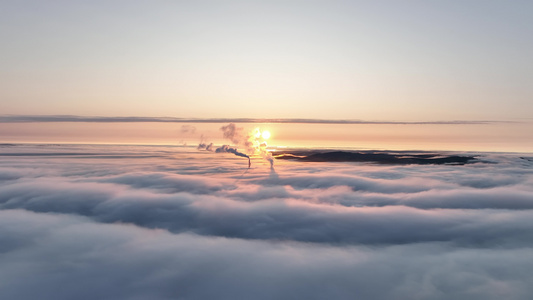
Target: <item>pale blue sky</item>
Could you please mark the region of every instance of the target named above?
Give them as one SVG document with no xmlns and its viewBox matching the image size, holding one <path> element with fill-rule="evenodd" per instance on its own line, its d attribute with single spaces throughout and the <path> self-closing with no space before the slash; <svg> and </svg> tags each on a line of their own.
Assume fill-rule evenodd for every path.
<svg viewBox="0 0 533 300">
<path fill-rule="evenodd" d="M 436 120 L 515 120 L 533 117 L 533 1 L 466 1 L 457 1 L 0 1 L 0 114 L 59 114 L 117 116 L 151 116 L 194 117 L 310 118 L 417 121 Z"/>
</svg>

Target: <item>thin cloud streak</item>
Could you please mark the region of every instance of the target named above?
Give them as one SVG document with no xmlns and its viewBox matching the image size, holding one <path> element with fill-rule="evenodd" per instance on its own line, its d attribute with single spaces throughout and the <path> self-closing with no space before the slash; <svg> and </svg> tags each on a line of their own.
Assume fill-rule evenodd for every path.
<svg viewBox="0 0 533 300">
<path fill-rule="evenodd" d="M 66 115 L 2 115 L 0 118 L 0 123 L 38 123 L 61 122 L 100 123 L 282 123 L 305 124 L 348 124 L 405 125 L 476 125 L 500 123 L 515 123 L 511 121 L 483 120 L 462 120 L 440 121 L 376 121 L 362 120 L 340 119 L 313 119 L 291 118 L 187 118 L 165 117 L 140 117 L 136 116 L 120 117 L 86 116 Z"/>
</svg>

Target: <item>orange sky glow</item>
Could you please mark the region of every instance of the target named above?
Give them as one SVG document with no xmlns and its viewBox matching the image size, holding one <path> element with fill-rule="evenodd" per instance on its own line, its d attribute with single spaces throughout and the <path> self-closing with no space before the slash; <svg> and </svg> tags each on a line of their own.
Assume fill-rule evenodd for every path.
<svg viewBox="0 0 533 300">
<path fill-rule="evenodd" d="M 368 149 L 433 150 L 497 151 L 512 152 L 533 152 L 533 123 L 516 122 L 511 123 L 477 124 L 432 124 L 428 125 L 366 124 L 336 125 L 328 124 L 253 124 L 247 123 L 235 124 L 246 132 L 258 127 L 271 133 L 268 143 L 270 147 L 308 147 Z M 33 142 L 42 143 L 87 143 L 183 145 L 194 146 L 202 141 L 219 145 L 232 143 L 224 139 L 219 128 L 225 124 L 201 123 L 182 124 L 175 123 L 57 123 L 0 123 L 0 134 L 3 138 L 2 142 L 23 143 Z"/>
</svg>

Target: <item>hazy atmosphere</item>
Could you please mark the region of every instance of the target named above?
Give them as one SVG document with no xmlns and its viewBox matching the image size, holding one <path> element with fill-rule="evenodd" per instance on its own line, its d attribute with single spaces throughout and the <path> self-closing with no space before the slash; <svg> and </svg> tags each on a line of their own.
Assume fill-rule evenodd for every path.
<svg viewBox="0 0 533 300">
<path fill-rule="evenodd" d="M 158 300 L 183 299 L 494 299 L 527 300 L 533 295 L 533 16 L 533 1 L 452 0 L 441 1 L 14 1 L 0 1 L 0 265 L 0 299 L 47 299 Z"/>
<path fill-rule="evenodd" d="M 0 59 L 1 113 L 18 114 L 184 117 L 189 118 L 301 118 L 418 121 L 467 120 L 514 120 L 532 117 L 533 75 L 533 25 L 531 1 L 478 1 L 89 1 L 1 1 L 0 36 L 3 42 Z"/>
</svg>

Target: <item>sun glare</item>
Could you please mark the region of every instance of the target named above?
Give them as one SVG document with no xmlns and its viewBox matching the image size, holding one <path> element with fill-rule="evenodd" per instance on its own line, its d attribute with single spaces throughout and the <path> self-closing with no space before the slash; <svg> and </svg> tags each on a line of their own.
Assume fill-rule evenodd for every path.
<svg viewBox="0 0 533 300">
<path fill-rule="evenodd" d="M 262 132 L 262 138 L 266 140 L 270 138 L 271 135 L 270 132 L 265 130 L 265 131 Z"/>
<path fill-rule="evenodd" d="M 258 139 L 261 137 L 261 132 L 259 128 L 255 128 L 253 132 L 254 132 L 253 134 L 257 140 Z"/>
</svg>

